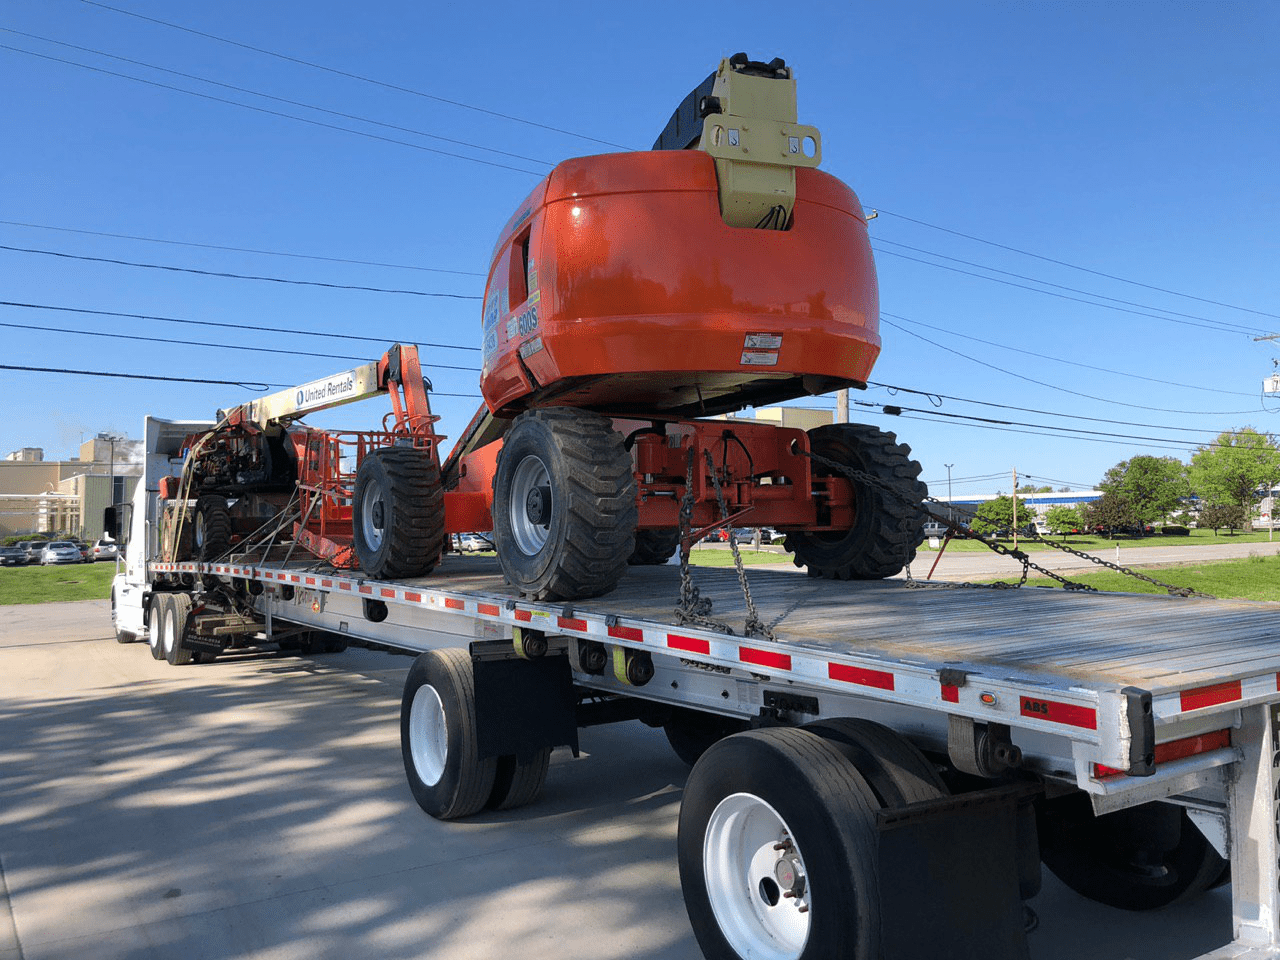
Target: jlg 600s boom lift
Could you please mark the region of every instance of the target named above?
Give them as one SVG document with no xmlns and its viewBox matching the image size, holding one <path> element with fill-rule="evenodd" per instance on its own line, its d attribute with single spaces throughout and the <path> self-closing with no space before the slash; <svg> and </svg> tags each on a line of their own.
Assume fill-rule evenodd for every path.
<svg viewBox="0 0 1280 960">
<path fill-rule="evenodd" d="M 728 59 L 680 105 L 652 150 L 564 161 L 530 193 L 500 234 L 488 277 L 483 309 L 482 408 L 439 473 L 445 496 L 423 489 L 436 483 L 434 439 L 400 421 L 398 436 L 358 446 L 351 513 L 355 554 L 372 577 L 412 576 L 434 566 L 445 530 L 491 529 L 504 575 L 535 600 L 586 598 L 610 591 L 631 564 L 660 563 L 716 524 L 776 528 L 786 533 L 786 546 L 814 577 L 857 579 L 890 577 L 912 559 L 922 525 L 920 468 L 892 435 L 864 425 L 834 424 L 808 432 L 752 421 L 707 418 L 864 383 L 879 352 L 877 286 L 863 210 L 849 187 L 818 169 L 822 144 L 818 129 L 797 123 L 795 80 L 783 61 L 751 62 L 743 53 Z M 332 557 L 324 536 L 303 543 Z M 491 518 L 475 508 L 475 497 L 491 498 Z M 451 515 L 452 503 L 467 504 L 466 517 Z"/>
</svg>

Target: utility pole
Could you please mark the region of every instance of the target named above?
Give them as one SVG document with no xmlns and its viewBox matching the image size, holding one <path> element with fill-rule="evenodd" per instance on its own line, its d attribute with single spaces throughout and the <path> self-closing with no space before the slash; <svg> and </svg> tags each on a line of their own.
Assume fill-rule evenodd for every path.
<svg viewBox="0 0 1280 960">
<path fill-rule="evenodd" d="M 1013 501 L 1012 515 L 1013 525 L 1013 548 L 1017 550 L 1018 540 L 1017 495 L 1018 484 L 1016 467 L 1012 471 L 1013 493 L 1012 499 Z"/>
<path fill-rule="evenodd" d="M 837 403 L 835 419 L 837 423 L 849 423 L 849 390 L 846 388 L 838 391 L 836 399 Z"/>
<path fill-rule="evenodd" d="M 948 517 L 949 521 L 954 522 L 954 512 L 952 496 L 952 476 L 951 472 L 954 464 L 945 464 L 948 474 Z"/>
</svg>

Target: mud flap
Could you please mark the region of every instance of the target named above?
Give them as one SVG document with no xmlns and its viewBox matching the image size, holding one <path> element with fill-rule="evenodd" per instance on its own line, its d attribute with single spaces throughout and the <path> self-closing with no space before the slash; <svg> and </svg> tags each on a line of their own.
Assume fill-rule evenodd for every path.
<svg viewBox="0 0 1280 960">
<path fill-rule="evenodd" d="M 506 756 L 529 758 L 545 747 L 570 746 L 576 755 L 579 749 L 575 698 L 573 692 L 572 677 L 567 656 L 553 655 L 531 660 L 473 657 L 473 667 L 477 729 L 477 752 L 479 759 Z"/>
<path fill-rule="evenodd" d="M 1025 824 L 1037 787 L 1016 784 L 878 811 L 882 960 L 912 960 L 933 956 L 957 960 L 1029 960 L 1021 889 L 1030 885 L 1019 876 L 1019 821 Z M 1021 837 L 1024 847 L 1035 838 Z"/>
</svg>

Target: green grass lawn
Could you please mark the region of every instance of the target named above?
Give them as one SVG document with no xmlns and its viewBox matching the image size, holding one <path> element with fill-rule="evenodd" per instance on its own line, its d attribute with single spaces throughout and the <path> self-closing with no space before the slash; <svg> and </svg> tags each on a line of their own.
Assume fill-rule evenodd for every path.
<svg viewBox="0 0 1280 960">
<path fill-rule="evenodd" d="M 1056 544 L 1063 544 L 1077 550 L 1095 553 L 1110 551 L 1113 555 L 1117 546 L 1122 550 L 1139 547 L 1183 546 L 1190 547 L 1229 543 L 1268 542 L 1268 531 L 1231 535 L 1224 531 L 1216 535 L 1211 529 L 1191 529 L 1188 536 L 1164 536 L 1156 534 L 1141 537 L 1133 536 L 1119 536 L 1112 538 L 1090 535 L 1070 535 L 1064 538 L 1056 535 L 1047 535 L 1045 539 Z M 954 538 L 946 547 L 946 551 L 988 551 L 989 547 L 976 541 Z M 1018 548 L 1030 553 L 1039 551 L 1056 552 L 1036 540 L 1019 537 Z M 926 540 L 920 548 L 921 553 L 933 553 Z M 1001 539 L 1000 544 L 1012 548 L 1013 539 Z M 1280 542 L 1280 531 L 1274 537 Z"/>
<path fill-rule="evenodd" d="M 1181 587 L 1187 587 L 1222 598 L 1268 601 L 1280 601 L 1280 556 L 1272 555 L 1209 563 L 1134 569 L 1162 582 Z M 1101 591 L 1120 592 L 1165 593 L 1164 589 L 1129 576 L 1108 570 L 1094 573 L 1063 572 L 1063 576 L 1074 582 L 1084 583 Z M 1058 587 L 1057 581 L 1040 577 L 1028 577 L 1028 585 Z"/>
<path fill-rule="evenodd" d="M 776 564 L 780 563 L 791 564 L 793 555 L 777 547 L 770 549 L 763 548 L 758 552 L 750 545 L 740 544 L 739 549 L 744 565 Z M 700 566 L 734 566 L 733 554 L 726 544 L 724 547 L 696 547 L 691 551 L 690 564 Z"/>
<path fill-rule="evenodd" d="M 105 599 L 110 596 L 110 586 L 116 570 L 116 563 L 106 561 L 89 564 L 75 564 L 51 566 L 0 567 L 0 605 L 33 604 L 48 602 Z"/>
</svg>

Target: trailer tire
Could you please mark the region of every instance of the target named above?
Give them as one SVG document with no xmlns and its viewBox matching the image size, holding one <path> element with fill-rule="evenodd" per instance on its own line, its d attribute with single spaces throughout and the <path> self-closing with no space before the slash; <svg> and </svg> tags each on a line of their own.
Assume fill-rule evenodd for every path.
<svg viewBox="0 0 1280 960">
<path fill-rule="evenodd" d="M 738 719 L 691 709 L 676 707 L 662 726 L 669 744 L 678 757 L 690 767 L 694 766 L 704 753 L 715 743 L 733 734 L 745 731 L 749 727 L 746 722 Z"/>
<path fill-rule="evenodd" d="M 196 559 L 205 562 L 211 562 L 222 558 L 229 550 L 231 545 L 232 523 L 227 499 L 220 495 L 211 494 L 200 497 L 197 501 L 192 524 L 193 532 L 193 551 Z"/>
<path fill-rule="evenodd" d="M 877 873 L 876 799 L 866 781 L 835 747 L 810 732 L 789 728 L 773 728 L 737 734 L 714 744 L 696 764 L 686 784 L 679 820 L 678 858 L 684 900 L 697 941 L 707 960 L 740 960 L 747 957 L 799 960 L 836 957 L 846 960 L 872 960 L 879 957 L 879 911 Z M 784 877 L 804 876 L 804 886 L 780 887 Z M 774 844 L 787 844 L 780 855 Z"/>
<path fill-rule="evenodd" d="M 634 549 L 628 560 L 629 565 L 664 565 L 673 555 L 680 546 L 680 529 L 647 529 L 636 531 Z"/>
<path fill-rule="evenodd" d="M 809 431 L 811 452 L 871 476 L 892 488 L 894 494 L 867 480 L 852 480 L 854 492 L 854 522 L 848 530 L 832 532 L 805 531 L 789 533 L 784 542 L 785 550 L 794 553 L 794 565 L 807 568 L 809 576 L 830 579 L 883 579 L 897 574 L 914 559 L 926 516 L 920 505 L 928 493 L 927 486 L 918 479 L 922 466 L 910 457 L 910 446 L 896 442 L 896 435 L 862 424 L 828 424 Z M 821 463 L 815 462 L 815 476 L 842 475 Z"/>
<path fill-rule="evenodd" d="M 408 447 L 393 447 L 370 451 L 359 463 L 352 499 L 352 520 L 354 548 L 362 570 L 374 579 L 394 579 L 426 575 L 437 565 L 444 546 L 444 497 L 438 464 L 432 452 Z"/>
<path fill-rule="evenodd" d="M 874 792 L 882 807 L 891 809 L 948 795 L 948 790 L 938 771 L 915 745 L 888 727 L 870 720 L 855 718 L 832 718 L 808 724 L 803 728 L 820 736 L 838 750 L 858 769 Z"/>
<path fill-rule="evenodd" d="M 175 525 L 177 525 L 177 505 L 171 502 L 164 510 L 162 521 L 161 538 L 161 555 L 164 560 L 170 562 L 191 560 L 193 552 L 193 525 L 189 516 L 183 516 L 175 541 Z"/>
<path fill-rule="evenodd" d="M 168 606 L 168 594 L 161 593 L 152 596 L 150 603 L 150 614 L 148 620 L 148 633 L 149 647 L 153 660 L 165 660 L 163 634 L 165 618 Z"/>
<path fill-rule="evenodd" d="M 186 594 L 171 594 L 165 611 L 164 644 L 164 657 L 170 665 L 177 666 L 190 664 L 194 652 L 184 646 L 182 642 L 191 626 L 192 616 L 192 598 Z"/>
<path fill-rule="evenodd" d="M 609 419 L 588 412 L 566 408 L 542 408 L 519 415 L 504 438 L 493 483 L 494 540 L 499 562 L 508 581 L 530 598 L 553 600 L 583 599 L 607 593 L 619 583 L 635 550 L 636 490 L 631 457 Z"/>
<path fill-rule="evenodd" d="M 485 807 L 493 792 L 498 761 L 478 758 L 474 679 L 469 654 L 457 648 L 424 652 L 416 658 L 406 678 L 401 707 L 401 736 L 402 758 L 410 788 L 418 805 L 435 819 L 448 820 L 472 815 Z"/>
<path fill-rule="evenodd" d="M 551 748 L 542 748 L 531 757 L 522 760 L 513 755 L 499 757 L 497 761 L 494 784 L 486 805 L 489 810 L 509 810 L 530 804 L 537 799 L 545 785 L 548 773 Z"/>
<path fill-rule="evenodd" d="M 1154 910 L 1191 899 L 1216 885 L 1228 865 L 1180 807 L 1156 801 L 1095 818 L 1086 794 L 1076 793 L 1039 803 L 1037 821 L 1043 864 L 1068 887 L 1087 899 L 1129 911 Z"/>
</svg>

